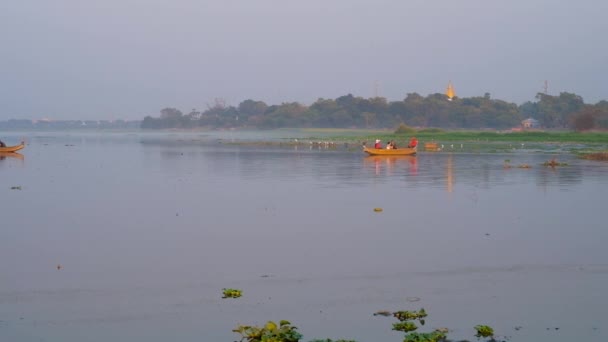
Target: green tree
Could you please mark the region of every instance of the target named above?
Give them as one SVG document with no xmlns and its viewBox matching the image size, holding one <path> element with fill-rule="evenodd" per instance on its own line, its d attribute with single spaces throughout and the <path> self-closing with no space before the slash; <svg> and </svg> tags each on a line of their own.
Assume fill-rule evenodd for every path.
<svg viewBox="0 0 608 342">
<path fill-rule="evenodd" d="M 569 117 L 580 111 L 584 106 L 583 99 L 579 96 L 571 93 L 563 92 L 558 96 L 553 96 L 542 93 L 538 93 L 536 97 L 538 100 L 538 119 L 544 127 L 553 128 L 566 128 L 570 122 Z"/>
<path fill-rule="evenodd" d="M 268 105 L 262 101 L 256 101 L 250 99 L 243 101 L 239 104 L 238 109 L 239 115 L 245 118 L 247 117 L 263 115 L 266 111 L 268 109 Z"/>
<path fill-rule="evenodd" d="M 592 106 L 588 106 L 576 114 L 571 118 L 571 125 L 573 129 L 580 132 L 593 129 L 595 126 L 596 118 L 599 117 L 600 110 Z"/>
</svg>

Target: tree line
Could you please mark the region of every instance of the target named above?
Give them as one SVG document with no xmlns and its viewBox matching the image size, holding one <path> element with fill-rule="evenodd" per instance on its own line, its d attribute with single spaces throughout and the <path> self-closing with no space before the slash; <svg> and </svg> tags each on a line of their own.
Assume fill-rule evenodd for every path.
<svg viewBox="0 0 608 342">
<path fill-rule="evenodd" d="M 309 106 L 294 102 L 286 102 L 279 105 L 269 105 L 264 102 L 250 99 L 243 101 L 236 107 L 228 105 L 223 100 L 218 99 L 204 111 L 193 110 L 186 114 L 175 108 L 161 109 L 159 117 L 146 116 L 140 126 L 145 129 L 187 128 L 234 128 L 243 127 L 269 129 L 286 127 L 295 128 L 315 127 L 328 128 L 393 128 L 401 124 L 418 127 L 458 128 L 475 129 L 505 129 L 520 126 L 523 119 L 530 118 L 538 120 L 542 128 L 583 130 L 608 128 L 608 101 L 603 100 L 595 104 L 585 104 L 582 97 L 571 93 L 563 92 L 556 96 L 541 93 L 537 94 L 535 101 L 529 101 L 520 105 L 493 98 L 487 93 L 483 96 L 463 98 L 453 98 L 450 102 L 444 94 L 431 94 L 425 97 L 415 93 L 410 93 L 401 101 L 389 101 L 382 97 L 362 98 L 349 94 L 333 99 L 320 98 Z"/>
</svg>

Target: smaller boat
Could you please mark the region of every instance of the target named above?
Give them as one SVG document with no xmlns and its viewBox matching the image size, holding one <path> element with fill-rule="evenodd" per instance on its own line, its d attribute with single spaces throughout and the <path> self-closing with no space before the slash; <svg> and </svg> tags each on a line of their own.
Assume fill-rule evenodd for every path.
<svg viewBox="0 0 608 342">
<path fill-rule="evenodd" d="M 25 143 L 23 142 L 21 142 L 21 144 L 13 146 L 10 146 L 0 147 L 0 152 L 15 152 L 20 150 L 24 148 L 25 147 Z"/>
<path fill-rule="evenodd" d="M 440 149 L 438 143 L 434 142 L 426 142 L 424 145 L 425 152 L 426 151 L 439 151 Z"/>
<path fill-rule="evenodd" d="M 386 149 L 379 149 L 373 148 L 363 147 L 363 151 L 369 154 L 370 155 L 387 156 L 404 155 L 412 155 L 416 154 L 417 150 L 417 148 L 416 147 L 412 148 L 408 148 Z"/>
</svg>

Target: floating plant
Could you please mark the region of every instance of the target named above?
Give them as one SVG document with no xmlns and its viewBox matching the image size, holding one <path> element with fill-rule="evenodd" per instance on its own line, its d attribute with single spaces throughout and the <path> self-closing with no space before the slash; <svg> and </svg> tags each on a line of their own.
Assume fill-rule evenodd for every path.
<svg viewBox="0 0 608 342">
<path fill-rule="evenodd" d="M 488 337 L 493 338 L 494 334 L 493 328 L 489 327 L 491 326 L 483 325 L 477 325 L 476 327 L 475 325 L 476 334 L 475 336 L 479 338 L 486 338 Z"/>
<path fill-rule="evenodd" d="M 232 331 L 238 333 L 242 336 L 240 341 L 255 342 L 298 342 L 303 336 L 297 331 L 297 327 L 291 325 L 290 321 L 281 320 L 278 325 L 272 321 L 268 321 L 263 327 L 240 325 Z"/>
<path fill-rule="evenodd" d="M 223 291 L 223 297 L 221 298 L 238 298 L 242 296 L 242 290 L 229 288 L 225 288 L 221 290 Z"/>
</svg>

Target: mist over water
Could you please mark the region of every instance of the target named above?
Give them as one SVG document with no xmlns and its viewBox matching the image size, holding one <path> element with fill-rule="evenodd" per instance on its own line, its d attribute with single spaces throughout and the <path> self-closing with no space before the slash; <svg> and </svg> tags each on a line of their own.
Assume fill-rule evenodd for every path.
<svg viewBox="0 0 608 342">
<path fill-rule="evenodd" d="M 237 324 L 262 324 L 269 320 L 287 319 L 300 328 L 306 342 L 314 338 L 351 338 L 360 341 L 401 341 L 403 335 L 390 330 L 393 319 L 372 316 L 378 310 L 410 310 L 425 307 L 430 317 L 422 332 L 444 326 L 451 329 L 450 339 L 472 339 L 476 324 L 491 324 L 499 336 L 509 336 L 511 341 L 603 341 L 608 339 L 607 323 L 608 253 L 604 245 L 608 238 L 603 215 L 605 194 L 608 189 L 608 164 L 577 159 L 567 154 L 557 156 L 567 167 L 549 168 L 540 165 L 556 155 L 520 151 L 508 154 L 422 153 L 415 157 L 365 157 L 361 152 L 338 148 L 240 146 L 229 142 L 258 139 L 255 133 L 164 134 L 119 133 L 34 133 L 3 134 L 4 142 L 27 140 L 22 158 L 0 157 L 0 320 L 0 341 L 235 341 L 239 336 L 231 331 Z M 236 300 L 220 299 L 223 287 L 242 288 L 244 296 Z M 513 165 L 530 164 L 532 169 L 503 168 L 505 158 Z M 277 132 L 273 139 L 294 138 L 289 133 Z"/>
</svg>

